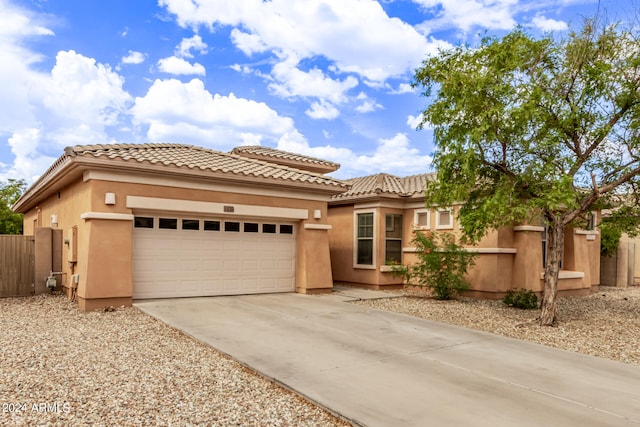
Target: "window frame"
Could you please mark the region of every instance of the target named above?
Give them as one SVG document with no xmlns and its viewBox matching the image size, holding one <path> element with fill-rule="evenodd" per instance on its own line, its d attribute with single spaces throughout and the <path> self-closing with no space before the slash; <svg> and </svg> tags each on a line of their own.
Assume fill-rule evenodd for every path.
<svg viewBox="0 0 640 427">
<path fill-rule="evenodd" d="M 431 209 L 422 208 L 420 209 L 415 209 L 414 212 L 414 229 L 426 230 L 430 230 L 431 229 L 430 218 Z M 420 225 L 418 219 L 418 218 L 420 214 L 426 214 L 427 221 L 427 225 Z"/>
<path fill-rule="evenodd" d="M 437 208 L 436 211 L 436 230 L 453 230 L 454 226 L 454 212 L 453 208 Z M 441 224 L 441 213 L 448 212 L 449 213 L 450 223 L 448 224 Z"/>
<path fill-rule="evenodd" d="M 354 211 L 354 219 L 353 242 L 354 242 L 353 249 L 353 267 L 360 269 L 376 269 L 376 265 L 377 259 L 376 255 L 377 249 L 377 222 L 378 218 L 376 209 L 359 209 Z M 371 241 L 372 260 L 371 264 L 358 264 L 358 256 L 359 242 L 363 240 Z M 367 215 L 372 214 L 372 237 L 359 237 L 359 215 Z"/>
<path fill-rule="evenodd" d="M 385 265 L 389 260 L 387 256 L 388 252 L 388 242 L 391 241 L 400 242 L 399 259 L 394 261 L 401 263 L 402 261 L 402 251 L 403 233 L 403 229 L 404 215 L 401 213 L 385 213 L 385 234 L 384 238 L 385 246 Z M 388 219 L 395 216 L 400 217 L 400 237 L 389 237 L 388 234 L 390 232 L 396 231 L 394 225 L 391 229 L 388 223 Z"/>
</svg>

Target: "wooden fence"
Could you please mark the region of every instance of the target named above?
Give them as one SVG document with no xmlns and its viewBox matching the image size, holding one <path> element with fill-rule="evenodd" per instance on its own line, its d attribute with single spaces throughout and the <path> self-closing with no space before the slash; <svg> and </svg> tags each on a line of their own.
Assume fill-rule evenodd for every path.
<svg viewBox="0 0 640 427">
<path fill-rule="evenodd" d="M 10 235 L 0 235 L 0 297 L 23 296 L 33 295 L 34 291 L 35 267 L 35 243 L 34 236 Z"/>
</svg>

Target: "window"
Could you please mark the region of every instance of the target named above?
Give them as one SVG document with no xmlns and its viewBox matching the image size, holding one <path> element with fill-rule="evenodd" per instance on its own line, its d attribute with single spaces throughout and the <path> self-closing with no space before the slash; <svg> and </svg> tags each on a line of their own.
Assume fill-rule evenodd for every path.
<svg viewBox="0 0 640 427">
<path fill-rule="evenodd" d="M 134 227 L 137 228 L 154 228 L 154 218 L 152 217 L 143 217 L 135 216 L 134 219 Z"/>
<path fill-rule="evenodd" d="M 280 227 L 280 234 L 293 234 L 293 225 L 283 224 L 281 224 Z"/>
<path fill-rule="evenodd" d="M 427 209 L 418 209 L 414 211 L 414 224 L 415 228 L 422 229 L 430 229 L 430 211 Z"/>
<path fill-rule="evenodd" d="M 276 232 L 276 225 L 274 224 L 263 224 L 262 227 L 262 232 L 268 234 L 275 234 Z"/>
<path fill-rule="evenodd" d="M 436 229 L 453 229 L 453 213 L 451 209 L 438 209 L 436 212 Z"/>
<path fill-rule="evenodd" d="M 159 228 L 162 229 L 177 229 L 177 224 L 178 222 L 176 218 L 159 218 Z"/>
<path fill-rule="evenodd" d="M 187 219 L 183 219 L 182 222 L 182 229 L 185 230 L 199 230 L 200 228 L 200 222 L 199 220 Z"/>
<path fill-rule="evenodd" d="M 227 232 L 239 232 L 240 230 L 240 224 L 239 222 L 235 222 L 225 221 L 224 226 L 224 231 Z"/>
<path fill-rule="evenodd" d="M 204 230 L 207 231 L 220 231 L 220 221 L 206 220 L 204 222 Z"/>
<path fill-rule="evenodd" d="M 357 214 L 356 237 L 357 237 L 356 260 L 356 265 L 373 265 L 374 263 L 373 257 L 374 229 L 374 216 L 373 211 L 369 213 L 361 213 Z"/>
<path fill-rule="evenodd" d="M 259 229 L 259 227 L 258 223 L 244 223 L 244 232 L 257 233 L 258 233 Z"/>
<path fill-rule="evenodd" d="M 387 214 L 385 217 L 385 263 L 401 263 L 402 259 L 402 230 L 403 216 L 400 214 Z"/>
</svg>

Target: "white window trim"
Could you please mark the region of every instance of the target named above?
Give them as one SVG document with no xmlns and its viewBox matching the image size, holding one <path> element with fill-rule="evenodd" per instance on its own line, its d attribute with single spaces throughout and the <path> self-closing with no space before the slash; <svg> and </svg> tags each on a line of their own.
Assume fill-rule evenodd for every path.
<svg viewBox="0 0 640 427">
<path fill-rule="evenodd" d="M 361 210 L 354 210 L 353 221 L 354 221 L 353 240 L 353 268 L 364 269 L 371 269 L 375 270 L 376 268 L 377 237 L 377 218 L 378 214 L 376 209 L 365 209 Z M 367 214 L 369 213 L 373 214 L 373 232 L 372 263 L 371 265 L 365 264 L 357 264 L 358 246 L 358 214 Z"/>
<path fill-rule="evenodd" d="M 446 230 L 451 230 L 454 228 L 453 225 L 454 221 L 453 210 L 452 208 L 440 208 L 436 209 L 436 229 L 439 230 L 448 229 Z M 451 223 L 449 224 L 444 225 L 440 223 L 440 216 L 441 212 L 449 212 L 451 221 Z"/>
<path fill-rule="evenodd" d="M 404 228 L 404 219 L 405 217 L 403 213 L 392 213 L 388 212 L 384 214 L 385 216 L 385 230 L 384 241 L 385 265 L 388 260 L 386 259 L 387 247 L 387 241 L 397 241 L 401 242 L 400 257 L 402 261 L 402 242 L 404 241 L 403 232 L 400 237 L 387 237 L 386 232 L 391 230 L 388 230 L 387 219 L 389 215 L 399 215 L 401 218 L 401 227 Z"/>
<path fill-rule="evenodd" d="M 414 212 L 414 229 L 428 230 L 431 228 L 430 219 L 430 209 L 427 209 L 423 208 L 421 209 L 415 209 Z M 427 222 L 426 226 L 419 225 L 418 216 L 424 213 L 428 214 L 427 215 Z"/>
</svg>

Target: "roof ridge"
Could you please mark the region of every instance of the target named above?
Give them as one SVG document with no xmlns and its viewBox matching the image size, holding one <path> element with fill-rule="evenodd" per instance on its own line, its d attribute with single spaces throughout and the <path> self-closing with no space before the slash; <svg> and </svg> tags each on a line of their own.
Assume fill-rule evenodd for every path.
<svg viewBox="0 0 640 427">
<path fill-rule="evenodd" d="M 279 169 L 290 173 L 307 175 L 310 177 L 319 178 L 323 180 L 332 181 L 330 180 L 345 182 L 334 178 L 330 178 L 323 174 L 276 163 L 265 160 L 253 158 L 230 152 L 224 152 L 205 147 L 175 143 L 153 143 L 131 144 L 116 143 L 112 144 L 78 145 L 66 148 L 64 153 L 72 157 L 84 153 L 95 155 L 101 155 L 100 151 L 114 151 L 132 149 L 144 150 L 161 149 L 184 149 L 194 152 L 199 152 L 231 159 L 242 162 Z M 192 168 L 189 164 L 183 164 L 180 160 L 173 163 L 178 167 L 183 166 Z M 253 172 L 231 172 L 235 174 L 238 173 L 245 176 L 250 175 L 258 176 Z M 135 160 L 156 163 L 148 158 L 144 158 Z M 72 154 L 67 151 L 72 149 Z"/>
<path fill-rule="evenodd" d="M 93 144 L 69 146 L 65 148 L 65 153 L 77 153 L 89 151 L 93 151 L 115 149 L 125 149 L 148 148 L 193 148 L 194 146 L 190 145 L 175 143 L 114 143 L 108 144 Z"/>
<path fill-rule="evenodd" d="M 259 153 L 266 156 L 273 157 L 284 157 L 282 155 L 287 155 L 292 156 L 299 160 L 304 161 L 309 160 L 313 162 L 317 162 L 323 164 L 338 166 L 340 165 L 338 163 L 304 154 L 292 152 L 275 148 L 259 145 L 248 145 L 244 146 L 238 146 L 233 148 L 231 152 L 239 151 L 240 152 L 254 150 L 260 150 L 264 152 Z M 278 154 L 283 154 L 280 156 Z"/>
</svg>

